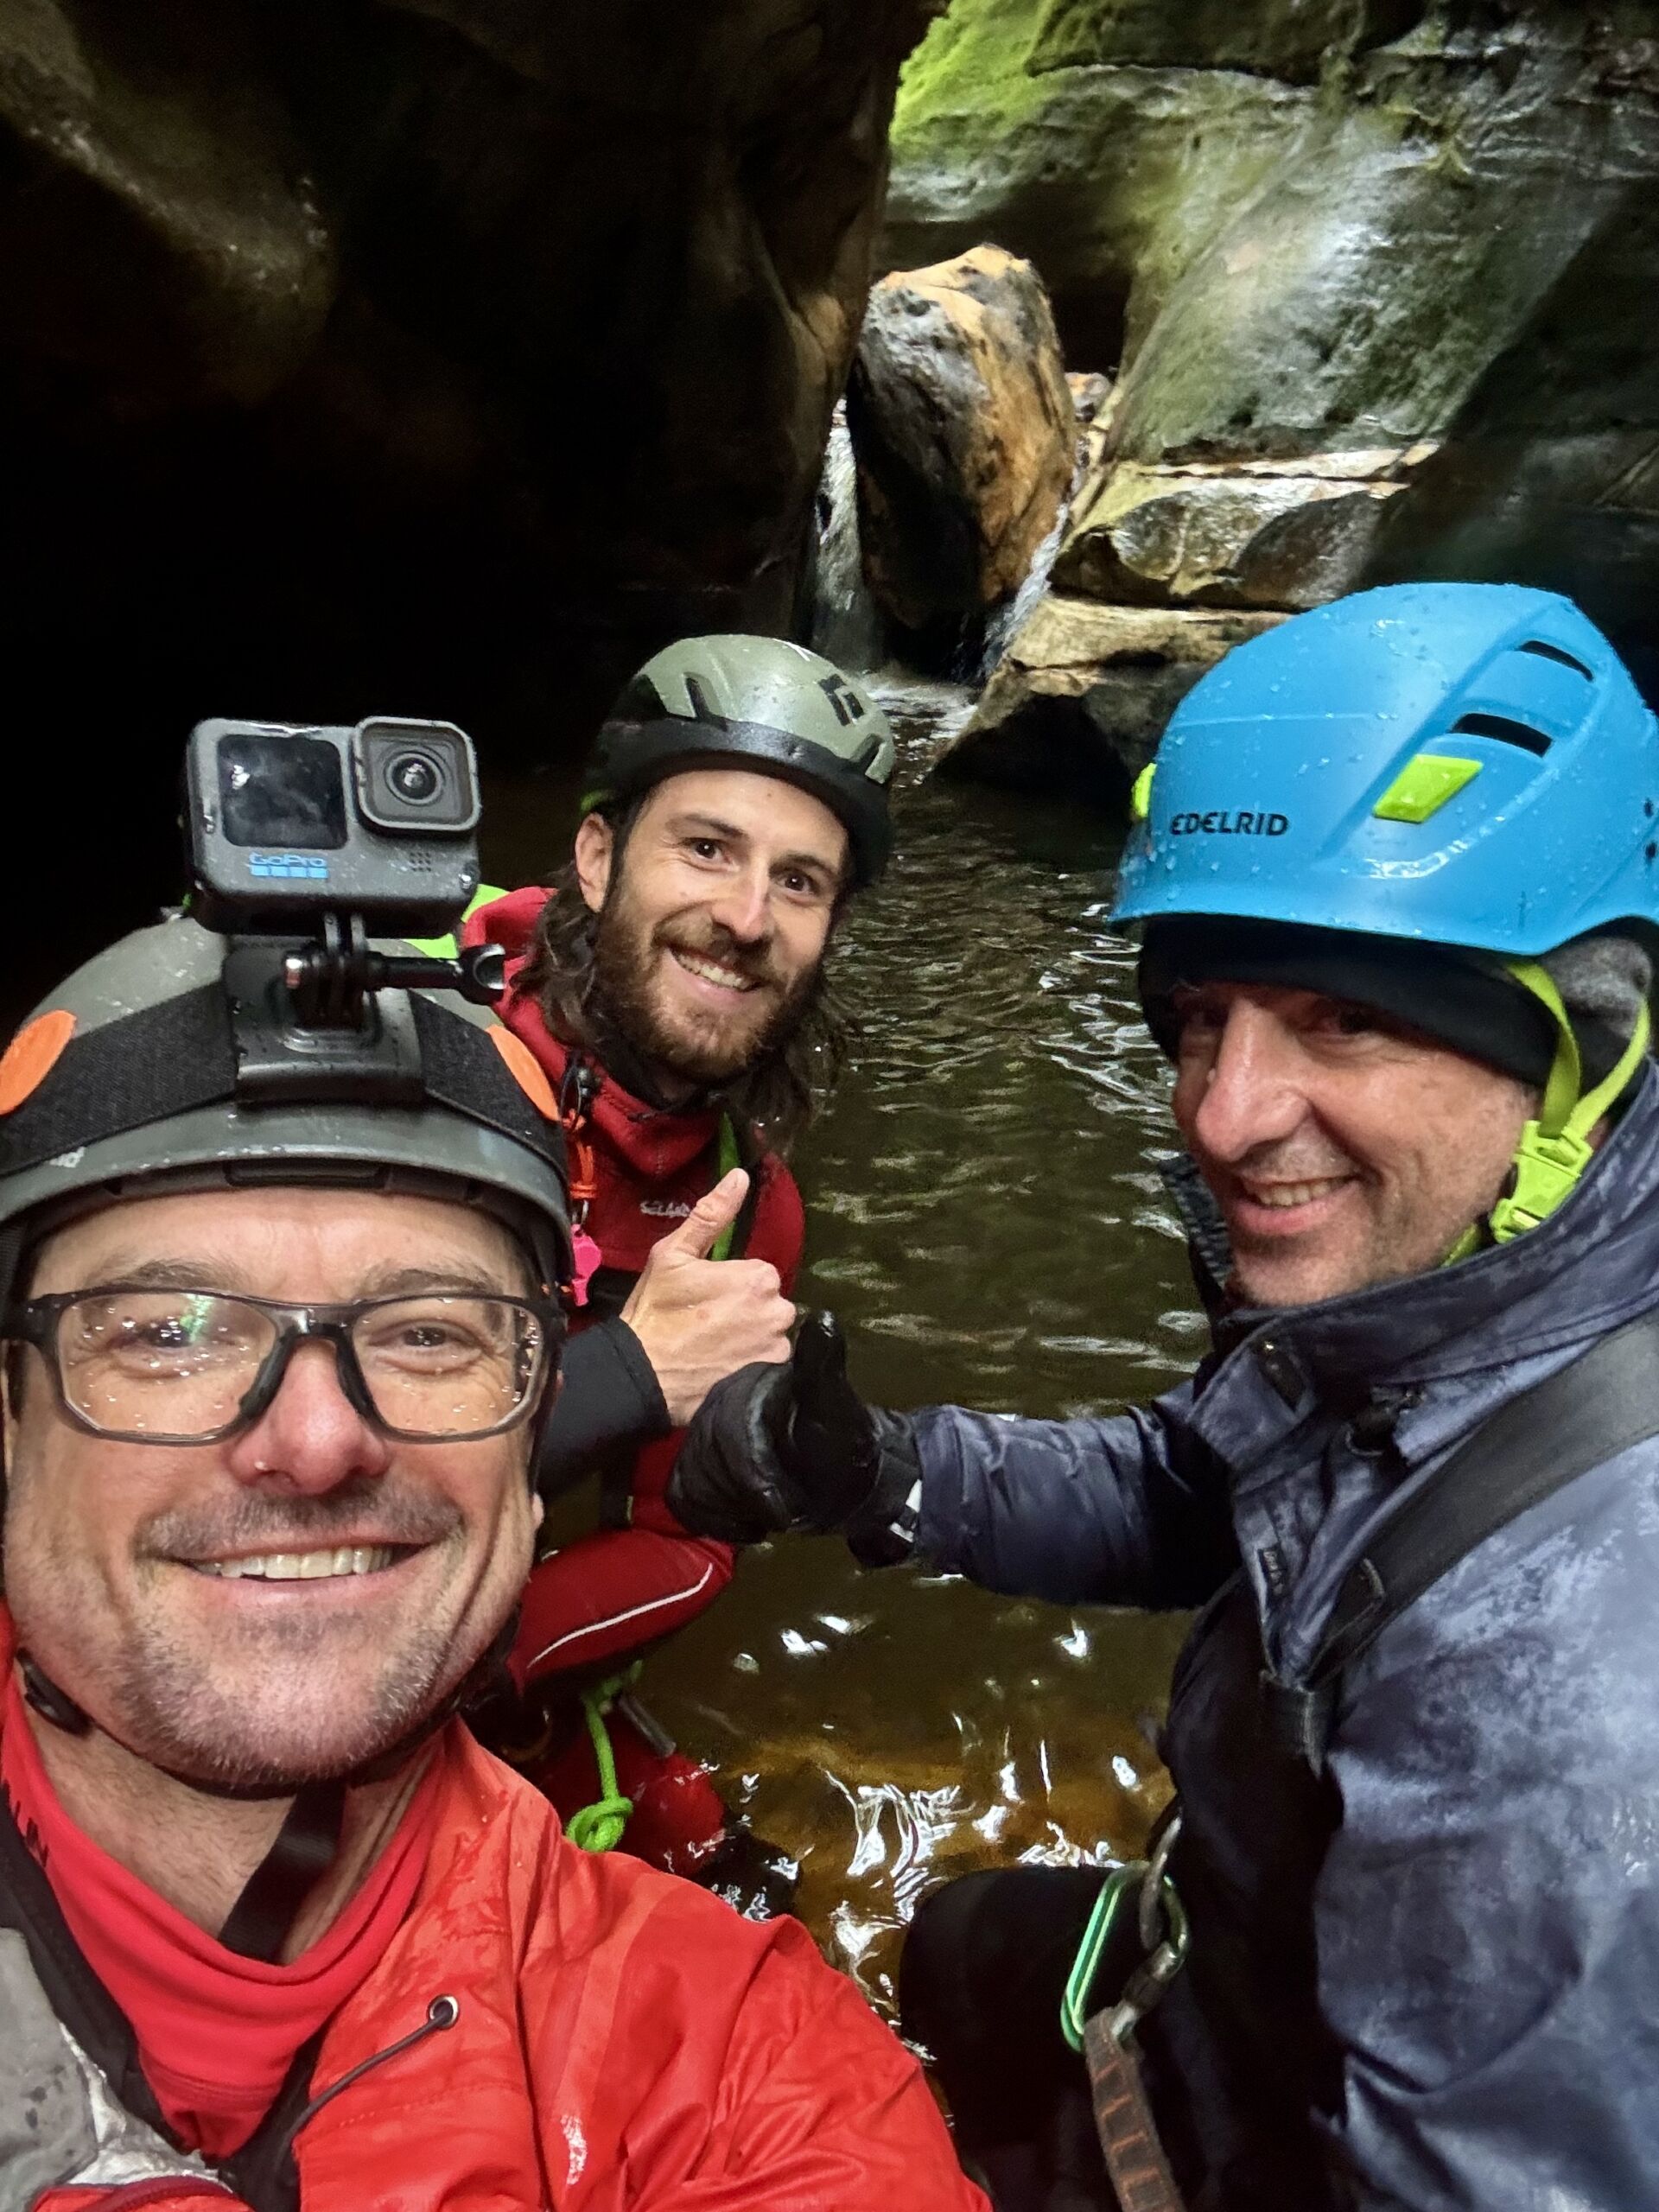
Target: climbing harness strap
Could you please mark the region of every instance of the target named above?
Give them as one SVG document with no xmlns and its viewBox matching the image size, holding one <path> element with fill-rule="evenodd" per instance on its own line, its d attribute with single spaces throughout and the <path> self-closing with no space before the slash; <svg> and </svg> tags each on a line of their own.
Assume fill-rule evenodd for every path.
<svg viewBox="0 0 1659 2212">
<path fill-rule="evenodd" d="M 1149 1859 L 1130 1861 L 1111 1872 L 1096 1902 L 1066 1984 L 1061 2007 L 1061 2029 L 1071 2048 L 1082 2053 L 1088 2069 L 1094 2117 L 1104 2160 L 1122 2212 L 1182 2212 L 1182 2201 L 1161 2146 L 1141 2071 L 1135 2031 L 1182 1968 L 1190 1942 L 1186 1916 L 1166 1867 L 1182 1825 L 1178 1813 L 1167 1819 Z M 1129 1897 L 1135 1897 L 1141 1961 L 1129 1973 L 1116 2000 L 1090 2010 L 1093 1992 Z"/>
<path fill-rule="evenodd" d="M 601 1249 L 586 1227 L 592 1204 L 599 1192 L 594 1149 L 588 1135 L 593 1106 L 600 1082 L 591 1065 L 578 1052 L 569 1060 L 558 1095 L 558 1118 L 565 1140 L 574 1274 L 573 1303 L 579 1309 L 587 1306 L 590 1282 L 601 1261 Z"/>
<path fill-rule="evenodd" d="M 1086 2025 L 1084 2053 L 1089 2071 L 1093 2115 L 1107 2170 L 1122 2212 L 1183 2212 L 1182 2201 L 1159 2139 L 1135 2055 L 1128 2046 L 1114 2039 L 1105 2027 L 1103 2015 L 1096 2015 Z"/>
<path fill-rule="evenodd" d="M 601 1795 L 594 1802 L 575 1811 L 565 1826 L 568 1837 L 581 1849 L 597 1853 L 613 1850 L 620 1844 L 634 1807 L 632 1800 L 619 1790 L 613 1749 L 604 1715 L 639 1676 L 643 1662 L 639 1661 L 582 1693 L 581 1701 L 599 1776 Z"/>
<path fill-rule="evenodd" d="M 1323 1638 L 1302 1683 L 1287 1684 L 1264 1670 L 1262 1688 L 1274 1735 L 1316 1775 L 1321 1771 L 1344 1674 L 1389 1624 L 1484 1540 L 1584 1473 L 1659 1433 L 1659 1313 L 1657 1308 L 1603 1338 L 1573 1363 L 1503 1405 L 1431 1475 L 1418 1491 L 1376 1534 L 1365 1554 L 1346 1575 Z"/>
</svg>

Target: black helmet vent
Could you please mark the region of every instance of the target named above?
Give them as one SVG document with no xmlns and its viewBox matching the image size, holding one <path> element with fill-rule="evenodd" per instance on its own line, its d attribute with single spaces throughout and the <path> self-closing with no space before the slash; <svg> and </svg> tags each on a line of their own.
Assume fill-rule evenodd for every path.
<svg viewBox="0 0 1659 2212">
<path fill-rule="evenodd" d="M 631 678 L 612 706 L 607 720 L 618 723 L 643 723 L 657 720 L 669 711 L 666 703 L 652 682 L 641 672 Z"/>
<path fill-rule="evenodd" d="M 696 717 L 699 721 L 721 727 L 726 727 L 727 717 L 718 712 L 709 701 L 702 679 L 695 674 L 688 673 L 684 679 L 686 691 L 693 708 Z"/>
<path fill-rule="evenodd" d="M 1535 728 L 1513 718 L 1472 711 L 1462 716 L 1454 726 L 1452 734 L 1484 736 L 1520 747 L 1541 759 L 1549 750 L 1551 739 Z"/>
<path fill-rule="evenodd" d="M 1573 655 L 1561 649 L 1541 640 L 1526 641 L 1518 648 L 1521 652 L 1548 660 L 1573 671 L 1588 682 L 1594 682 L 1593 671 Z"/>
</svg>

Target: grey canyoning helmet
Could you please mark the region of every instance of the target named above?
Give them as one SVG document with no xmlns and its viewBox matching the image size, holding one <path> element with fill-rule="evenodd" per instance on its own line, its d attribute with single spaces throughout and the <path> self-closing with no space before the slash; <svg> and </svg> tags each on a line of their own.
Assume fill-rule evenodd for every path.
<svg viewBox="0 0 1659 2212">
<path fill-rule="evenodd" d="M 297 1185 L 426 1195 L 478 1206 L 505 1224 L 532 1258 L 545 1299 L 571 1274 L 563 1141 L 547 1080 L 526 1047 L 480 1008 L 423 988 L 377 988 L 358 1006 L 320 1004 L 311 1021 L 284 978 L 304 960 L 279 941 L 220 937 L 181 916 L 127 936 L 68 976 L 18 1033 L 0 1061 L 0 1309 L 10 1308 L 29 1247 L 77 1215 L 166 1192 Z M 512 1630 L 510 1622 L 465 1680 L 402 1737 L 348 1774 L 241 1783 L 192 1774 L 177 1777 L 213 1795 L 292 1797 L 280 1831 L 217 1934 L 229 1950 L 276 1962 L 298 1910 L 338 1847 L 346 1787 L 390 1771 L 458 1707 L 487 1687 Z M 77 1735 L 95 1724 L 75 1698 L 20 1649 L 25 1697 L 55 1727 Z M 406 944 L 381 950 L 408 967 Z M 372 950 L 365 941 L 352 947 L 359 965 Z"/>
<path fill-rule="evenodd" d="M 582 804 L 584 813 L 624 805 L 669 776 L 697 766 L 741 767 L 788 781 L 820 799 L 840 819 L 849 838 L 852 888 L 868 885 L 881 874 L 892 851 L 887 791 L 897 759 L 893 737 L 887 718 L 865 687 L 804 646 L 767 637 L 727 634 L 682 640 L 657 653 L 623 688 L 601 728 L 588 763 Z"/>
<path fill-rule="evenodd" d="M 280 1036 L 265 1063 L 238 1021 L 235 945 L 181 916 L 134 932 L 93 957 L 48 996 L 0 1060 L 0 1304 L 10 1301 L 23 1249 L 67 1218 L 129 1198 L 175 1190 L 285 1184 L 336 1185 L 441 1197 L 479 1206 L 500 1219 L 528 1249 L 547 1291 L 569 1280 L 569 1237 L 562 1140 L 546 1080 L 525 1046 L 480 1007 L 421 989 L 378 993 L 372 1017 L 379 1066 L 331 1063 L 326 1039 Z"/>
</svg>

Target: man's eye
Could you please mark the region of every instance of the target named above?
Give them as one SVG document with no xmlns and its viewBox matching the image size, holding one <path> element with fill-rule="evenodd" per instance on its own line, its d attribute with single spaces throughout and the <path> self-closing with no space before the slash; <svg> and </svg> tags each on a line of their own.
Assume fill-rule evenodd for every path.
<svg viewBox="0 0 1659 2212">
<path fill-rule="evenodd" d="M 716 860 L 721 855 L 722 849 L 718 840 L 708 837 L 696 837 L 688 841 L 689 849 L 696 857 L 703 860 Z"/>
<path fill-rule="evenodd" d="M 1223 1026 L 1225 1015 L 1220 1007 L 1192 994 L 1178 994 L 1173 1002 L 1173 1011 L 1182 1037 L 1211 1034 Z"/>
<path fill-rule="evenodd" d="M 1338 1007 L 1333 1011 L 1330 1025 L 1339 1033 L 1351 1036 L 1369 1033 L 1376 1030 L 1380 1026 L 1375 1014 L 1366 1008 L 1356 1006 Z"/>
</svg>

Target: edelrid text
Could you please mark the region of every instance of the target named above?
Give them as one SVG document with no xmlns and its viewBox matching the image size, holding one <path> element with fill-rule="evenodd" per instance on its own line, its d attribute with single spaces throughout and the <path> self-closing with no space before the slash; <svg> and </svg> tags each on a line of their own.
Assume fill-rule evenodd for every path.
<svg viewBox="0 0 1659 2212">
<path fill-rule="evenodd" d="M 1279 812 L 1233 811 L 1214 810 L 1200 814 L 1193 810 L 1172 817 L 1169 826 L 1171 835 L 1231 835 L 1278 836 L 1285 834 L 1288 827 L 1288 817 Z"/>
</svg>

